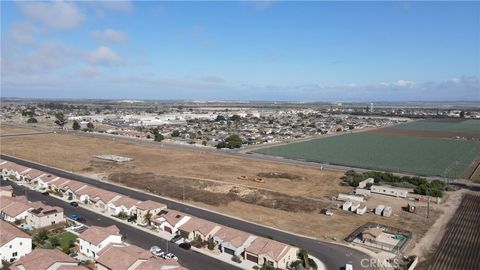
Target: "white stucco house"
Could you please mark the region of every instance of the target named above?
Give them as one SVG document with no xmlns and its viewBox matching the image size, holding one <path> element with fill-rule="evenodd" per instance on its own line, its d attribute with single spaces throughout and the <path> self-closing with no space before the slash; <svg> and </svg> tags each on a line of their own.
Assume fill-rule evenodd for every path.
<svg viewBox="0 0 480 270">
<path fill-rule="evenodd" d="M 130 216 L 136 213 L 136 208 L 137 206 L 141 201 L 136 200 L 130 197 L 123 195 L 119 197 L 110 201 L 107 205 L 107 210 L 110 215 L 117 215 L 121 212 L 123 212 Z"/>
<path fill-rule="evenodd" d="M 236 256 L 241 256 L 247 247 L 251 245 L 251 243 L 258 237 L 239 230 L 227 227 L 223 227 L 216 232 L 213 236 L 215 243 L 220 250 L 225 253 Z"/>
<path fill-rule="evenodd" d="M 32 251 L 32 241 L 30 235 L 27 234 L 13 225 L 1 220 L 0 221 L 0 259 L 8 262 L 12 262 L 28 254 Z"/>
<path fill-rule="evenodd" d="M 79 238 L 80 253 L 86 256 L 96 260 L 99 256 L 99 252 L 108 245 L 114 243 L 118 244 L 122 243 L 122 237 L 117 226 L 113 225 L 108 227 L 102 227 L 92 226 L 79 235 L 78 240 Z"/>
<path fill-rule="evenodd" d="M 178 228 L 187 222 L 191 219 L 191 217 L 182 212 L 170 209 L 165 209 L 160 211 L 157 215 L 151 217 L 151 224 L 155 227 L 163 231 L 168 232 L 172 234 L 177 234 Z"/>
</svg>

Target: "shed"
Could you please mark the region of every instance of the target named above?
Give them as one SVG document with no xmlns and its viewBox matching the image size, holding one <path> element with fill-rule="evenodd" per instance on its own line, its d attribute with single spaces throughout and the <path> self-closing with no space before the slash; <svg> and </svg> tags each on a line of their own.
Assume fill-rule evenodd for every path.
<svg viewBox="0 0 480 270">
<path fill-rule="evenodd" d="M 351 208 L 350 206 L 350 211 L 355 212 L 357 208 L 358 209 L 360 207 L 360 203 L 356 202 L 357 203 L 352 203 Z"/>
<path fill-rule="evenodd" d="M 392 212 L 392 208 L 390 206 L 386 206 L 384 209 L 382 215 L 383 213 L 383 216 L 387 217 L 391 216 Z"/>
<path fill-rule="evenodd" d="M 356 210 L 356 214 L 362 215 L 366 213 L 367 207 L 363 205 L 363 206 L 358 207 Z"/>
<path fill-rule="evenodd" d="M 350 201 L 345 202 L 342 206 L 342 209 L 346 211 L 350 210 L 351 205 L 352 207 L 352 202 Z"/>
<path fill-rule="evenodd" d="M 378 215 L 382 215 L 382 213 L 385 207 L 384 205 L 378 205 L 375 209 L 375 214 Z"/>
</svg>

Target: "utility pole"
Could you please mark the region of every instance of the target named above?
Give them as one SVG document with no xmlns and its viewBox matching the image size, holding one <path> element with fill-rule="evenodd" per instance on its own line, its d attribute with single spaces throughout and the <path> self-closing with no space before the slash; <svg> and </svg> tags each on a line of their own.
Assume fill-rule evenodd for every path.
<svg viewBox="0 0 480 270">
<path fill-rule="evenodd" d="M 426 216 L 427 220 L 429 218 L 429 214 L 430 200 L 430 196 L 428 196 L 428 189 L 426 193 L 427 195 L 427 211 Z"/>
</svg>

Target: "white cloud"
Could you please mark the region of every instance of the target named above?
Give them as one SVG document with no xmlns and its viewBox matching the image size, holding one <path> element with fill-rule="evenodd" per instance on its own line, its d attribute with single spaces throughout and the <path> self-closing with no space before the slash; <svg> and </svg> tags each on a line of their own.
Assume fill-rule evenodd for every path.
<svg viewBox="0 0 480 270">
<path fill-rule="evenodd" d="M 34 37 L 35 35 L 41 33 L 40 29 L 36 27 L 32 24 L 28 22 L 14 22 L 11 27 L 8 37 L 14 42 L 22 44 L 30 44 L 34 42 Z"/>
<path fill-rule="evenodd" d="M 95 65 L 106 65 L 106 66 L 120 63 L 122 62 L 122 58 L 118 55 L 111 49 L 105 46 L 101 46 L 97 48 L 94 51 L 87 53 L 87 61 Z"/>
<path fill-rule="evenodd" d="M 214 75 L 210 76 L 207 76 L 202 78 L 202 81 L 209 83 L 223 83 L 226 81 L 222 78 L 217 76 L 213 76 Z"/>
<path fill-rule="evenodd" d="M 415 86 L 415 82 L 406 80 L 399 80 L 395 82 L 394 85 L 400 87 L 405 87 L 409 88 Z"/>
<path fill-rule="evenodd" d="M 52 2 L 17 2 L 22 12 L 34 20 L 44 24 L 49 27 L 62 30 L 72 29 L 79 25 L 84 19 L 84 14 L 80 10 L 74 3 L 70 2 L 58 1 Z"/>
<path fill-rule="evenodd" d="M 96 77 L 100 75 L 100 73 L 95 67 L 89 66 L 88 67 L 84 67 L 77 70 L 77 74 L 83 77 L 92 78 L 92 77 Z"/>
<path fill-rule="evenodd" d="M 126 33 L 117 30 L 111 29 L 106 29 L 102 31 L 95 31 L 91 32 L 91 36 L 96 42 L 101 44 L 112 43 L 118 43 L 126 41 L 127 37 Z"/>
</svg>

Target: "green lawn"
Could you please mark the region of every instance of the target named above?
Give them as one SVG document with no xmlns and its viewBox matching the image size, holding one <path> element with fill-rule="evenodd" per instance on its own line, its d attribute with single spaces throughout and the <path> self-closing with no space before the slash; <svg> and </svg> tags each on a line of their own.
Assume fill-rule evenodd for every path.
<svg viewBox="0 0 480 270">
<path fill-rule="evenodd" d="M 353 133 L 285 145 L 257 150 L 255 152 L 268 155 L 281 156 L 287 158 L 349 166 L 369 169 L 373 169 L 397 172 L 404 172 L 428 176 L 437 176 L 458 177 L 462 175 L 477 155 L 480 155 L 480 142 L 435 138 L 391 136 L 381 134 L 363 133 Z"/>
<path fill-rule="evenodd" d="M 412 122 L 389 127 L 389 129 L 397 129 L 419 131 L 427 131 L 450 132 L 455 132 L 476 133 L 480 133 L 480 120 L 451 121 L 427 120 L 423 120 L 421 121 L 416 121 Z"/>
<path fill-rule="evenodd" d="M 56 236 L 58 237 L 60 243 L 60 247 L 63 249 L 67 249 L 68 248 L 71 241 L 71 240 L 76 241 L 76 240 L 78 236 L 70 232 L 64 232 Z"/>
</svg>

